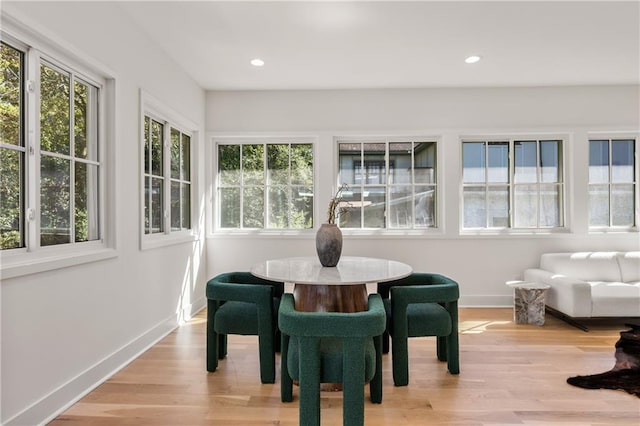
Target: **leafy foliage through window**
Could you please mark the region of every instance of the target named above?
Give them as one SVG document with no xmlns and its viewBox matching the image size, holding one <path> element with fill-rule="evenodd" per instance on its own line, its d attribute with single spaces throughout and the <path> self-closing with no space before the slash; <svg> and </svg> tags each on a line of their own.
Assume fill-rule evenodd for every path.
<svg viewBox="0 0 640 426">
<path fill-rule="evenodd" d="M 159 119 L 146 115 L 144 119 L 144 230 L 145 234 L 160 234 L 191 229 L 191 136 L 179 130 L 167 121 Z"/>
<path fill-rule="evenodd" d="M 341 227 L 350 228 L 422 229 L 436 227 L 436 209 L 437 143 L 432 141 L 339 141 L 338 146 L 339 168 L 339 182 L 348 184 L 348 190 L 342 191 L 343 203 L 348 213 L 340 216 L 339 222 Z"/>
<path fill-rule="evenodd" d="M 25 47 L 15 47 L 3 40 L 1 47 L 2 80 L 0 87 L 2 135 L 0 141 L 0 170 L 2 177 L 0 183 L 0 232 L 2 249 L 56 245 L 100 240 L 99 188 L 100 161 L 98 147 L 98 107 L 99 87 L 82 77 L 72 69 L 46 61 Z M 25 84 L 27 80 L 40 82 L 33 87 L 34 100 L 39 104 L 39 127 L 27 118 Z M 29 76 L 25 65 L 27 56 L 39 63 L 38 74 Z M 36 135 L 28 157 L 25 139 L 26 131 Z M 39 220 L 26 222 L 26 208 L 39 212 Z M 39 165 L 39 181 L 35 181 L 36 174 L 27 174 L 28 170 Z M 25 231 L 31 227 L 30 233 L 40 237 L 29 240 Z M 28 193 L 39 194 L 31 199 L 36 203 L 29 206 Z"/>
<path fill-rule="evenodd" d="M 285 229 L 308 229 L 313 227 L 313 145 L 305 143 L 282 143 L 218 144 L 218 198 L 219 224 L 220 228 Z"/>
<path fill-rule="evenodd" d="M 563 226 L 562 140 L 495 140 L 491 141 L 463 141 L 463 228 L 550 228 Z"/>
</svg>

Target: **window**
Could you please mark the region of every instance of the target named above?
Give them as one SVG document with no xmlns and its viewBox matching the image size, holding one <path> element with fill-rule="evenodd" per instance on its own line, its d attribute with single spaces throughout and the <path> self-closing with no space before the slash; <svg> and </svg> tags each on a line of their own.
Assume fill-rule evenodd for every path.
<svg viewBox="0 0 640 426">
<path fill-rule="evenodd" d="M 635 159 L 635 153 L 636 140 L 631 138 L 619 139 L 589 139 L 589 227 L 635 227 L 636 185 L 637 173 Z"/>
<path fill-rule="evenodd" d="M 278 142 L 242 143 L 221 143 L 217 144 L 218 168 L 217 185 L 218 227 L 225 229 L 313 229 L 313 196 L 314 192 L 313 179 L 314 174 L 313 147 L 312 143 L 276 141 Z"/>
<path fill-rule="evenodd" d="M 348 213 L 340 216 L 339 223 L 342 228 L 405 229 L 423 229 L 436 227 L 436 196 L 437 192 L 436 175 L 437 144 L 433 141 L 407 141 L 403 140 L 381 141 L 352 141 L 340 140 L 338 144 L 339 182 L 348 184 L 349 189 L 343 192 L 343 199 L 347 204 Z"/>
<path fill-rule="evenodd" d="M 75 68 L 54 60 L 3 33 L 3 40 L 0 45 L 0 70 L 2 77 L 0 84 L 0 191 L 0 246 L 3 251 L 26 248 L 31 254 L 46 246 L 72 245 L 101 240 L 103 215 L 101 211 L 103 163 L 101 159 L 100 114 L 99 107 L 105 80 L 93 78 Z M 33 135 L 28 144 L 26 134 Z M 37 66 L 27 66 L 28 62 Z"/>
<path fill-rule="evenodd" d="M 147 111 L 144 116 L 144 189 L 143 193 L 144 203 L 144 235 L 167 235 L 179 233 L 190 233 L 191 227 L 192 198 L 191 163 L 191 134 L 182 130 L 180 126 L 171 120 L 163 118 L 162 113 L 156 113 L 151 107 L 147 106 Z"/>
<path fill-rule="evenodd" d="M 524 139 L 520 140 L 506 139 L 463 141 L 463 228 L 521 228 L 530 229 L 563 227 L 563 218 L 562 140 L 552 139 Z"/>
</svg>

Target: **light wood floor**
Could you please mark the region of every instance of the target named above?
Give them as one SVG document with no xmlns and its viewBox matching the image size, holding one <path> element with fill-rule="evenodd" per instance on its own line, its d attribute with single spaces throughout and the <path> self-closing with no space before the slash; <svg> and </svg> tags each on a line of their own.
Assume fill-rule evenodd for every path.
<svg viewBox="0 0 640 426">
<path fill-rule="evenodd" d="M 580 389 L 566 384 L 566 377 L 606 372 L 614 366 L 614 346 L 624 325 L 621 321 L 590 322 L 591 332 L 585 333 L 548 315 L 545 326 L 513 324 L 511 309 L 460 309 L 461 375 L 454 376 L 447 373 L 445 364 L 435 359 L 435 340 L 431 338 L 410 338 L 410 382 L 408 387 L 393 387 L 390 355 L 384 355 L 384 397 L 381 405 L 369 403 L 366 388 L 365 423 L 370 426 L 435 425 L 640 425 L 640 399 L 621 391 Z M 50 423 L 55 426 L 70 425 L 298 425 L 297 388 L 292 403 L 280 403 L 280 384 L 266 385 L 260 384 L 256 336 L 229 336 L 228 356 L 214 374 L 205 371 L 205 312 L 172 333 Z M 321 413 L 323 425 L 342 425 L 342 392 L 322 392 Z"/>
</svg>

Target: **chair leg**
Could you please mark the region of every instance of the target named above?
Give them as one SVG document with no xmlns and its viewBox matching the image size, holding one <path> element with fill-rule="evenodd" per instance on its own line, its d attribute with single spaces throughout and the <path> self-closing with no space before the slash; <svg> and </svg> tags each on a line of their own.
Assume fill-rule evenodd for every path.
<svg viewBox="0 0 640 426">
<path fill-rule="evenodd" d="M 445 336 L 438 336 L 437 339 L 437 357 L 439 361 L 447 361 L 447 337 Z"/>
<path fill-rule="evenodd" d="M 261 381 L 263 383 L 275 383 L 275 350 L 273 340 L 270 334 L 264 335 L 258 335 L 259 341 L 259 357 Z"/>
<path fill-rule="evenodd" d="M 289 336 L 282 333 L 281 336 L 281 402 L 291 402 L 293 399 L 293 380 L 292 380 L 288 370 L 288 358 Z"/>
<path fill-rule="evenodd" d="M 299 401 L 299 424 L 307 426 L 320 426 L 320 339 L 301 337 L 299 344 L 299 352 L 298 356 L 299 362 L 298 370 L 300 375 L 299 380 L 299 390 L 300 394 Z"/>
<path fill-rule="evenodd" d="M 364 426 L 364 377 L 365 373 L 364 356 L 364 342 L 360 345 L 349 347 L 345 347 L 343 358 L 344 371 L 343 382 L 343 426 Z"/>
<path fill-rule="evenodd" d="M 392 352 L 392 364 L 393 378 L 395 386 L 407 386 L 409 381 L 408 348 L 408 338 L 402 338 L 395 335 L 391 346 Z"/>
<path fill-rule="evenodd" d="M 382 372 L 382 336 L 375 336 L 374 339 L 374 343 L 376 355 L 376 359 L 375 374 L 373 378 L 370 382 L 370 397 L 372 402 L 378 404 L 382 402 L 383 393 Z"/>
<path fill-rule="evenodd" d="M 456 329 L 454 333 L 453 331 L 447 338 L 447 351 L 448 369 L 451 374 L 460 374 L 459 359 L 459 339 L 458 334 Z"/>
<path fill-rule="evenodd" d="M 388 330 L 385 330 L 385 331 L 382 336 L 382 353 L 387 354 L 389 353 L 390 345 L 390 336 Z"/>
<path fill-rule="evenodd" d="M 218 334 L 218 359 L 223 359 L 226 357 L 227 353 L 227 335 L 225 334 Z"/>
<path fill-rule="evenodd" d="M 215 310 L 213 304 L 216 303 L 208 299 L 207 320 L 206 354 L 206 367 L 208 372 L 213 372 L 217 369 L 218 361 L 218 335 L 214 329 L 214 324 Z"/>
</svg>

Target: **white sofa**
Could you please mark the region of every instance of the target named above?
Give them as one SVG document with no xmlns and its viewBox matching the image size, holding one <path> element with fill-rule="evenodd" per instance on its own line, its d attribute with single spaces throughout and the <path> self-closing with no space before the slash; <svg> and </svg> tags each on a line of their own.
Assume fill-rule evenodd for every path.
<svg viewBox="0 0 640 426">
<path fill-rule="evenodd" d="M 551 253 L 541 254 L 540 267 L 524 270 L 524 281 L 544 283 L 551 286 L 546 295 L 546 305 L 566 316 L 574 318 L 617 317 L 640 317 L 640 252 L 576 252 L 572 253 Z"/>
</svg>

